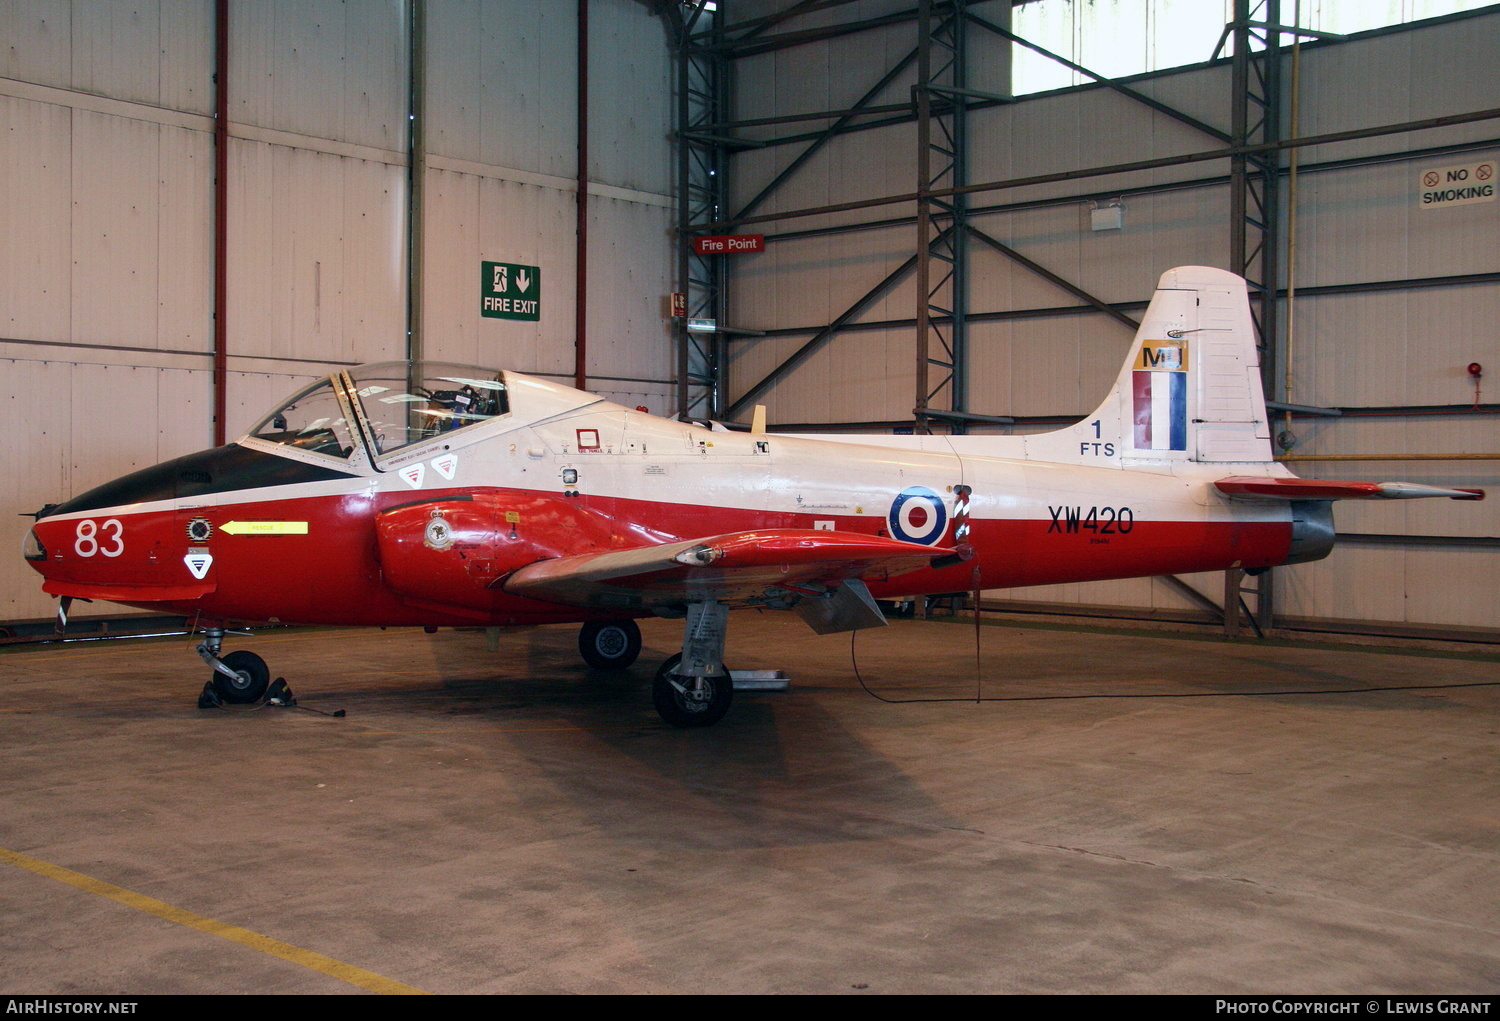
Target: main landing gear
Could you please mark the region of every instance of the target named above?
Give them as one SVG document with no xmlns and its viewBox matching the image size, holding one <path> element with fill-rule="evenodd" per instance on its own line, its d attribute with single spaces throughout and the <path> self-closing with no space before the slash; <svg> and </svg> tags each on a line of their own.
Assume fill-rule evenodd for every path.
<svg viewBox="0 0 1500 1021">
<path fill-rule="evenodd" d="M 220 657 L 221 646 L 225 630 L 220 627 L 205 628 L 206 639 L 198 645 L 197 652 L 214 670 L 200 700 L 200 707 L 211 692 L 221 704 L 247 704 L 256 702 L 264 696 L 270 683 L 269 670 L 264 660 L 255 653 L 239 650 Z"/>
<path fill-rule="evenodd" d="M 733 679 L 722 663 L 728 608 L 721 603 L 704 601 L 687 605 L 683 651 L 668 658 L 655 673 L 652 689 L 653 704 L 661 718 L 670 725 L 681 728 L 710 726 L 718 722 L 732 705 Z M 598 670 L 623 670 L 635 662 L 641 650 L 641 631 L 633 619 L 587 623 L 581 627 L 578 642 L 580 654 L 588 665 Z"/>
<path fill-rule="evenodd" d="M 641 633 L 639 627 L 633 619 L 616 621 L 595 621 L 584 623 L 579 634 L 578 645 L 581 656 L 590 667 L 601 670 L 624 670 L 635 662 L 641 650 Z"/>
<path fill-rule="evenodd" d="M 733 697 L 733 679 L 722 661 L 728 611 L 728 606 L 715 602 L 699 602 L 688 605 L 682 653 L 669 657 L 659 668 L 653 681 L 653 704 L 664 722 L 679 728 L 709 726 L 718 722 L 730 707 Z"/>
</svg>

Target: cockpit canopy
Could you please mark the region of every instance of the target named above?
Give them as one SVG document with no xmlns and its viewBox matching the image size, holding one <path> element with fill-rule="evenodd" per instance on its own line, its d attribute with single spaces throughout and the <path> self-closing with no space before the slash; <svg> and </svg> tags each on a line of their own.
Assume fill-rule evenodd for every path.
<svg viewBox="0 0 1500 1021">
<path fill-rule="evenodd" d="M 420 362 L 395 362 L 361 366 L 348 373 L 380 456 L 442 433 L 450 433 L 509 412 L 509 402 L 502 372 L 444 363 Z"/>
<path fill-rule="evenodd" d="M 509 403 L 504 374 L 495 370 L 438 362 L 388 362 L 365 365 L 342 371 L 302 389 L 253 428 L 250 437 L 334 458 L 349 459 L 360 442 L 369 442 L 372 462 L 414 443 L 448 434 L 508 413 Z"/>
<path fill-rule="evenodd" d="M 335 376 L 310 385 L 296 394 L 280 408 L 269 415 L 250 431 L 250 436 L 270 442 L 337 457 L 348 457 L 353 451 L 355 431 L 346 417 L 334 388 Z"/>
</svg>

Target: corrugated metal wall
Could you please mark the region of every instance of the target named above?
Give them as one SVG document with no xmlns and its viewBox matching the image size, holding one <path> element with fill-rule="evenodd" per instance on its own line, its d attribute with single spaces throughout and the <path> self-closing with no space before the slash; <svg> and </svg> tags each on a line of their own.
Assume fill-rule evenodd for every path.
<svg viewBox="0 0 1500 1021">
<path fill-rule="evenodd" d="M 1464 368 L 1473 360 L 1500 371 L 1500 285 L 1473 285 L 1297 298 L 1291 400 L 1299 404 L 1354 407 L 1470 403 L 1475 393 Z M 1494 272 L 1500 264 L 1500 201 L 1438 210 L 1419 208 L 1417 178 L 1422 170 L 1496 157 L 1499 146 L 1470 153 L 1305 172 L 1299 180 L 1296 283 L 1301 288 Z M 1491 72 L 1500 37 L 1500 15 L 1493 14 L 1314 47 L 1302 53 L 1302 136 L 1500 107 L 1500 81 Z M 737 397 L 916 250 L 913 224 L 788 240 L 775 235 L 826 225 L 913 216 L 914 207 L 897 205 L 758 225 L 772 239 L 763 255 L 743 257 L 731 266 L 731 313 L 735 326 L 788 333 L 733 342 L 729 391 Z M 1086 201 L 975 215 L 976 227 L 1107 302 L 1145 301 L 1161 271 L 1181 264 L 1229 265 L 1229 189 L 1223 181 L 1127 198 L 1122 230 L 1093 232 Z M 1349 544 L 1322 562 L 1277 571 L 1277 611 L 1289 615 L 1500 628 L 1500 549 Z M 1222 143 L 1110 90 L 1094 89 L 1042 95 L 970 115 L 971 182 L 994 181 L 1208 150 Z M 971 323 L 971 411 L 993 415 L 1080 416 L 1095 405 L 1118 371 L 1132 332 L 1100 314 Z M 914 331 L 908 326 L 843 332 L 763 395 L 772 422 L 863 422 L 910 418 L 914 394 Z M 739 117 L 765 117 L 847 106 L 915 43 L 914 27 L 907 23 L 735 61 Z M 838 136 L 758 210 L 775 212 L 910 192 L 916 188 L 914 127 L 905 124 Z M 1497 417 L 1297 419 L 1298 453 L 1496 452 L 1500 447 Z M 1500 501 L 1479 504 L 1439 501 L 1338 507 L 1341 532 L 1449 536 L 1500 536 Z M 984 247 L 974 246 L 970 314 L 1079 305 L 1078 300 Z M 1211 124 L 1230 126 L 1230 68 L 1219 65 L 1145 78 L 1133 87 Z M 1298 463 L 1303 475 L 1497 485 L 1495 461 Z M 1115 177 L 986 193 L 971 199 L 976 207 L 1226 176 L 1223 160 Z M 1014 599 L 1178 609 L 1191 605 L 1162 583 L 1139 580 L 1000 592 Z M 1302 150 L 1302 166 L 1497 136 L 1497 121 Z M 756 194 L 803 146 L 779 145 L 738 155 L 732 162 L 733 206 Z M 914 318 L 917 303 L 909 280 L 855 320 L 874 323 Z M 902 102 L 915 78 L 909 71 L 874 102 Z M 1220 575 L 1188 579 L 1216 599 L 1223 589 Z M 882 13 L 890 6 L 867 2 L 841 20 Z"/>
<path fill-rule="evenodd" d="M 0 496 L 0 519 L 15 522 L 13 554 L 0 557 L 0 620 L 47 615 L 52 607 L 16 551 L 27 512 L 151 463 L 212 443 L 214 0 L 16 0 L 0 6 L 0 291 L 1 470 L 11 482 Z M 402 357 L 405 351 L 409 10 L 405 0 L 235 0 L 231 5 L 229 100 L 228 436 L 234 437 L 298 384 L 340 364 Z M 576 166 L 576 5 L 505 0 L 429 0 L 427 59 L 426 355 L 573 376 Z M 671 53 L 660 21 L 635 0 L 596 0 L 591 4 L 590 377 L 619 400 L 663 410 L 670 404 L 671 342 L 661 305 L 672 281 Z M 546 277 L 540 323 L 483 319 L 479 307 L 480 260 L 539 264 Z"/>
</svg>

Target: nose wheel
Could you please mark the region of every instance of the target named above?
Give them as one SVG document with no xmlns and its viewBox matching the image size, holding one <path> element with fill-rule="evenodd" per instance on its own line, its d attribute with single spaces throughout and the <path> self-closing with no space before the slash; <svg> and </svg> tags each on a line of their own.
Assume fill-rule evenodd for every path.
<svg viewBox="0 0 1500 1021">
<path fill-rule="evenodd" d="M 264 660 L 253 652 L 239 650 L 220 657 L 220 653 L 224 632 L 223 628 L 207 628 L 205 640 L 196 648 L 198 653 L 214 670 L 208 682 L 220 702 L 227 704 L 249 704 L 260 700 L 265 694 L 270 682 L 269 670 Z"/>
<path fill-rule="evenodd" d="M 260 700 L 268 688 L 270 677 L 267 665 L 259 655 L 245 650 L 237 650 L 224 656 L 220 662 L 232 673 L 226 674 L 215 670 L 211 681 L 222 702 L 229 704 L 249 704 Z"/>
</svg>

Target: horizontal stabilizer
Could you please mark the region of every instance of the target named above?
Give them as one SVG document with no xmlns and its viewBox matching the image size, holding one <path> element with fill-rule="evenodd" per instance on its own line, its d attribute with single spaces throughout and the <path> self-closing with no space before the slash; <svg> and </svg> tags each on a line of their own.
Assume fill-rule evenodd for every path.
<svg viewBox="0 0 1500 1021">
<path fill-rule="evenodd" d="M 1291 477 L 1270 477 L 1248 476 L 1219 479 L 1214 484 L 1218 490 L 1232 497 L 1267 500 L 1405 499 L 1445 497 L 1460 500 L 1483 500 L 1486 492 L 1481 489 L 1439 487 L 1412 483 L 1304 479 Z"/>
<path fill-rule="evenodd" d="M 793 595 L 817 595 L 847 579 L 882 580 L 929 565 L 936 560 L 956 553 L 952 549 L 922 546 L 883 537 L 826 530 L 768 529 L 727 534 L 636 549 L 593 552 L 535 562 L 511 573 L 501 585 L 506 592 L 570 605 L 617 608 L 647 608 L 707 600 L 742 604 L 763 597 L 768 590 L 781 590 Z"/>
</svg>

